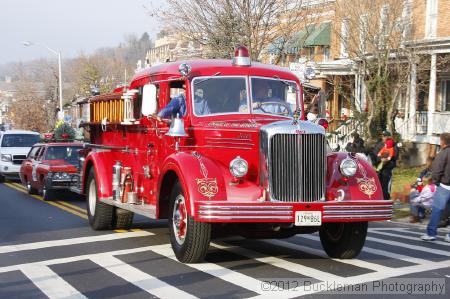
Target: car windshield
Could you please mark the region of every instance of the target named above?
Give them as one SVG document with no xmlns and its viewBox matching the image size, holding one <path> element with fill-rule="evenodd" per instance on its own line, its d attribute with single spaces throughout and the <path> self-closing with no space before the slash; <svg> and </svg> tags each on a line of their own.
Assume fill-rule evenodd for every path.
<svg viewBox="0 0 450 299">
<path fill-rule="evenodd" d="M 193 84 L 194 114 L 197 116 L 201 116 L 215 114 L 244 113 L 248 113 L 240 110 L 240 105 L 247 105 L 247 94 L 246 77 L 199 77 L 194 79 Z"/>
<path fill-rule="evenodd" d="M 69 163 L 73 165 L 78 165 L 78 163 L 79 151 L 83 148 L 80 146 L 54 146 L 48 148 L 45 154 L 45 160 L 64 160 Z"/>
<path fill-rule="evenodd" d="M 40 136 L 35 134 L 5 134 L 3 137 L 1 146 L 4 147 L 30 147 L 32 146 L 40 140 Z"/>
<path fill-rule="evenodd" d="M 252 102 L 252 109 L 253 113 L 272 114 L 286 116 L 292 116 L 292 115 L 296 108 L 298 90 L 295 82 L 276 78 L 272 79 L 272 78 L 253 77 L 251 80 Z"/>
<path fill-rule="evenodd" d="M 194 79 L 193 84 L 193 99 L 194 115 L 201 116 L 216 114 L 244 113 L 273 114 L 271 115 L 291 116 L 296 108 L 298 89 L 295 82 L 276 78 L 251 77 L 252 103 L 252 108 L 249 112 L 248 105 L 248 90 L 245 77 L 199 77 Z"/>
</svg>

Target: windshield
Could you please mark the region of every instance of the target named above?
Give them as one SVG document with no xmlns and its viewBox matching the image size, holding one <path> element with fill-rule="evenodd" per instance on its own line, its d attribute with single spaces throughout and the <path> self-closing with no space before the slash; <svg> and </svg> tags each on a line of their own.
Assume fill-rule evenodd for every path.
<svg viewBox="0 0 450 299">
<path fill-rule="evenodd" d="M 257 77 L 253 77 L 251 80 L 252 102 L 252 109 L 253 113 L 272 114 L 286 116 L 292 116 L 292 115 L 296 108 L 296 102 L 297 88 L 295 82 L 275 78 L 273 79 Z"/>
<path fill-rule="evenodd" d="M 40 141 L 40 137 L 39 135 L 31 134 L 5 134 L 3 137 L 1 146 L 4 147 L 30 147 L 34 145 L 36 143 Z"/>
<path fill-rule="evenodd" d="M 245 77 L 199 77 L 194 79 L 193 84 L 193 99 L 194 115 L 199 116 L 203 116 L 217 114 L 255 113 L 262 114 L 268 114 L 284 116 L 291 116 L 296 108 L 298 90 L 295 82 L 276 78 L 252 77 L 251 80 L 252 99 L 251 112 L 248 108 L 248 92 L 247 81 Z"/>
<path fill-rule="evenodd" d="M 79 151 L 83 148 L 80 146 L 56 146 L 52 147 L 49 147 L 46 152 L 44 160 L 64 160 L 69 163 L 73 165 L 78 165 L 78 163 Z"/>
<path fill-rule="evenodd" d="M 243 113 L 248 113 L 245 111 L 240 111 L 240 105 L 247 105 L 247 86 L 245 77 L 200 77 L 194 79 L 193 83 L 194 115 L 201 116 L 214 114 Z"/>
</svg>

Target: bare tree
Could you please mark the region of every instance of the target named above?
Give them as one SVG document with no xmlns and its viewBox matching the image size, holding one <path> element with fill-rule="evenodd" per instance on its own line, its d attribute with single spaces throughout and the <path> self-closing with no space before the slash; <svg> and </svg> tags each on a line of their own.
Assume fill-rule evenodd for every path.
<svg viewBox="0 0 450 299">
<path fill-rule="evenodd" d="M 390 0 L 361 0 L 357 1 L 343 0 L 337 0 L 336 5 L 335 31 L 339 39 L 336 47 L 343 58 L 347 57 L 353 60 L 364 79 L 367 90 L 366 96 L 368 109 L 367 113 L 362 115 L 361 119 L 364 120 L 369 138 L 374 139 L 380 134 L 381 130 L 388 129 L 395 131 L 394 121 L 396 114 L 398 96 L 406 87 L 410 70 L 410 54 L 408 49 L 402 45 L 411 35 L 410 16 L 410 8 L 406 1 Z"/>
<path fill-rule="evenodd" d="M 167 7 L 160 9 L 153 9 L 149 14 L 159 17 L 172 33 L 179 34 L 184 40 L 197 42 L 205 47 L 207 57 L 229 58 L 237 44 L 246 45 L 249 49 L 253 60 L 259 58 L 268 45 L 278 40 L 278 45 L 283 47 L 295 32 L 296 28 L 300 26 L 300 20 L 305 18 L 306 7 L 304 3 L 310 0 L 167 0 Z"/>
</svg>

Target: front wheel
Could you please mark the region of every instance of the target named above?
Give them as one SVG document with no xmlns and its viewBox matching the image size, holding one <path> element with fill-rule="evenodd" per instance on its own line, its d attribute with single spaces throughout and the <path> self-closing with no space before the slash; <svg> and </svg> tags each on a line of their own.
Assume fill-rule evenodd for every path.
<svg viewBox="0 0 450 299">
<path fill-rule="evenodd" d="M 33 195 L 38 194 L 38 190 L 36 188 L 32 187 L 32 185 L 30 181 L 27 181 L 26 186 L 28 194 L 29 194 Z"/>
<path fill-rule="evenodd" d="M 53 199 L 55 194 L 55 191 L 51 189 L 46 186 L 46 184 L 45 182 L 41 192 L 42 193 L 42 197 L 45 201 L 49 201 Z"/>
<path fill-rule="evenodd" d="M 171 245 L 176 256 L 179 261 L 185 263 L 194 263 L 201 262 L 204 258 L 209 247 L 211 232 L 211 225 L 208 223 L 198 222 L 188 215 L 186 206 L 186 202 L 183 190 L 179 182 L 177 182 L 171 194 L 170 199 L 169 211 L 170 213 L 168 224 L 169 228 Z"/>
<path fill-rule="evenodd" d="M 113 224 L 113 217 L 114 207 L 98 201 L 97 185 L 93 168 L 89 172 L 87 183 L 87 190 L 86 195 L 88 220 L 91 227 L 95 230 L 103 230 L 112 228 Z"/>
<path fill-rule="evenodd" d="M 320 238 L 323 248 L 330 258 L 350 259 L 359 255 L 364 245 L 367 233 L 368 223 L 366 222 L 355 222 L 351 223 L 324 223 L 319 232 Z"/>
</svg>

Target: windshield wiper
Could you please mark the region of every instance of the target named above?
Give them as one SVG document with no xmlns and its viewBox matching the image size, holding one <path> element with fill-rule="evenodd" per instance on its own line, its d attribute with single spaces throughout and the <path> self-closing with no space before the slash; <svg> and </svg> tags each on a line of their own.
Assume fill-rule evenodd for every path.
<svg viewBox="0 0 450 299">
<path fill-rule="evenodd" d="M 282 79 L 276 75 L 275 75 L 272 77 L 283 83 L 289 87 L 292 87 L 295 91 L 299 91 L 295 85 L 290 82 L 286 80 Z"/>
<path fill-rule="evenodd" d="M 213 75 L 209 77 L 202 80 L 196 81 L 195 80 L 194 85 L 196 85 L 202 83 L 211 79 L 212 78 L 221 74 L 221 72 L 218 72 Z"/>
</svg>

